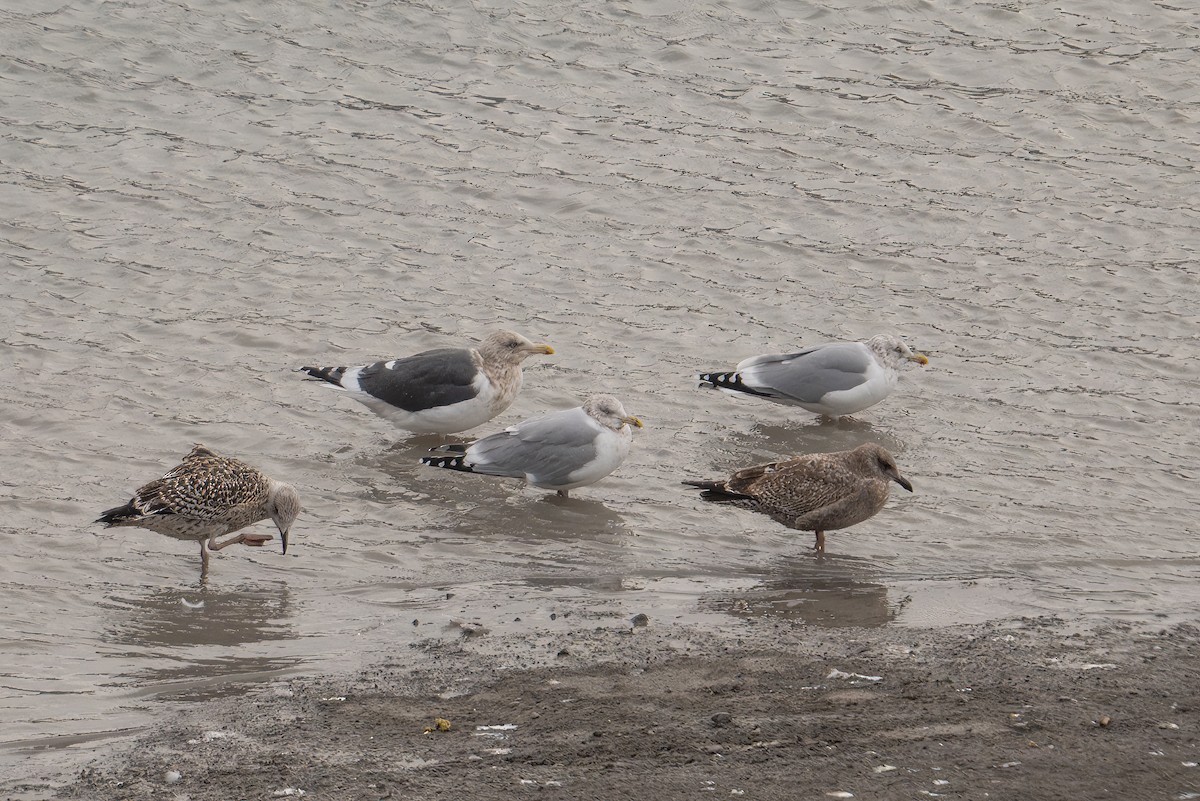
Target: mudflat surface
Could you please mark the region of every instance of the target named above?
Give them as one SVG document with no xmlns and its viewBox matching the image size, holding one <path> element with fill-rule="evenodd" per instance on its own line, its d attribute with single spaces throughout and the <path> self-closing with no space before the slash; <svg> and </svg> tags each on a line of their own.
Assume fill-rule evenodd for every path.
<svg viewBox="0 0 1200 801">
<path fill-rule="evenodd" d="M 1171 624 L 1200 622 L 1196 455 L 1200 258 L 1196 3 L 1093 0 L 1081 3 L 517 0 L 462 2 L 104 2 L 8 2 L 0 10 L 0 364 L 0 790 L 61 779 L 193 703 L 303 676 L 346 675 L 389 656 L 408 666 L 451 617 L 479 622 L 499 641 L 540 620 L 581 654 L 552 662 L 564 671 L 594 662 L 565 610 L 587 609 L 586 630 L 643 612 L 724 647 L 733 631 L 769 620 L 812 627 L 924 627 L 1045 616 Z M 471 439 L 610 391 L 646 423 L 624 465 L 599 483 L 559 500 L 519 483 L 422 467 L 437 438 L 410 437 L 348 397 L 292 371 L 299 365 L 355 365 L 472 343 L 501 327 L 553 345 L 557 354 L 528 360 L 521 396 Z M 305 502 L 285 556 L 275 544 L 221 551 L 203 588 L 196 546 L 137 529 L 105 529 L 91 521 L 176 463 L 198 441 L 295 485 Z M 888 447 L 913 485 L 873 519 L 830 537 L 827 559 L 812 558 L 811 540 L 747 510 L 714 508 L 679 483 L 803 453 L 850 449 L 868 441 Z M 748 358 L 891 331 L 930 357 L 879 404 L 837 424 L 775 404 L 698 389 L 695 376 Z M 692 769 L 724 782 L 735 756 L 715 757 Z M 427 748 L 481 747 L 459 727 Z M 584 794 L 608 775 L 598 767 L 562 792 Z M 521 722 L 513 737 L 545 744 L 556 736 Z M 257 777 L 319 790 L 314 779 L 257 771 Z M 820 774 L 822 788 L 856 779 L 841 768 Z M 302 729 L 303 748 L 318 755 L 329 743 Z M 792 786 L 816 764 L 809 755 L 782 782 Z M 482 693 L 489 675 L 466 672 L 463 685 Z M 484 755 L 504 769 L 525 777 L 527 766 Z M 192 770 L 176 791 L 198 796 Z"/>
<path fill-rule="evenodd" d="M 628 798 L 855 798 L 1188 799 L 1200 790 L 1197 677 L 1200 632 L 1190 626 L 1152 631 L 1116 626 L 1087 632 L 1054 620 L 1031 620 L 944 629 L 799 629 L 766 622 L 739 638 L 720 638 L 690 627 L 599 628 L 572 636 L 464 634 L 462 641 L 418 643 L 396 653 L 394 660 L 345 679 L 300 679 L 264 686 L 246 696 L 195 705 L 124 749 L 122 754 L 87 767 L 58 797 L 76 799 L 216 799 L 294 797 L 345 799 Z"/>
</svg>

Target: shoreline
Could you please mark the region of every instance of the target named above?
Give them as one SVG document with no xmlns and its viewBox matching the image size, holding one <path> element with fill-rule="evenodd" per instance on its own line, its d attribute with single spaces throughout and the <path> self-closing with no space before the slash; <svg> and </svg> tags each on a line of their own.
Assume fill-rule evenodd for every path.
<svg viewBox="0 0 1200 801">
<path fill-rule="evenodd" d="M 818 629 L 758 619 L 737 636 L 684 625 L 604 626 L 573 632 L 463 633 L 459 640 L 424 640 L 355 675 L 300 678 L 260 686 L 243 695 L 198 703 L 81 771 L 53 797 L 67 799 L 212 799 L 297 797 L 361 799 L 510 798 L 530 793 L 575 799 L 735 797 L 740 798 L 858 798 L 1187 799 L 1200 790 L 1200 629 L 1184 625 L 1154 631 L 1115 622 L 1089 629 L 1054 618 L 1026 618 L 947 628 Z"/>
</svg>

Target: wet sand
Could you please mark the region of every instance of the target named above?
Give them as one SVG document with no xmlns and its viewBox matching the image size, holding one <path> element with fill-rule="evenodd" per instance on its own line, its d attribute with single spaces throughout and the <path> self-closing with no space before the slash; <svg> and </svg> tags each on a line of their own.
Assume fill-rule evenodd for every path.
<svg viewBox="0 0 1200 801">
<path fill-rule="evenodd" d="M 1039 618 L 943 629 L 813 629 L 759 620 L 737 637 L 651 621 L 645 626 L 602 625 L 569 635 L 530 630 L 519 636 L 463 631 L 460 638 L 425 641 L 399 651 L 391 661 L 348 678 L 296 679 L 259 688 L 247 695 L 197 705 L 128 746 L 118 757 L 95 762 L 56 797 L 75 799 L 187 798 L 212 799 L 298 797 L 333 799 L 638 798 L 856 798 L 1187 799 L 1200 790 L 1200 701 L 1197 677 L 1200 631 L 1190 626 L 1151 631 L 1117 624 L 1089 630 L 1059 620 Z"/>
</svg>

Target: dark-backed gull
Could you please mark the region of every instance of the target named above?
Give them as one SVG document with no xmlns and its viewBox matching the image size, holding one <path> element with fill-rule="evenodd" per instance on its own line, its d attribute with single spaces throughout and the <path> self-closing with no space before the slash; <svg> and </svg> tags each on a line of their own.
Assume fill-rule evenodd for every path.
<svg viewBox="0 0 1200 801">
<path fill-rule="evenodd" d="M 464 431 L 488 421 L 508 408 L 516 398 L 522 383 L 521 362 L 531 354 L 553 354 L 555 349 L 545 344 L 536 344 L 512 331 L 499 331 L 490 335 L 475 348 L 446 348 L 427 351 L 403 358 L 352 367 L 302 367 L 296 369 L 344 390 L 378 414 L 403 429 L 416 434 L 448 434 Z"/>
</svg>

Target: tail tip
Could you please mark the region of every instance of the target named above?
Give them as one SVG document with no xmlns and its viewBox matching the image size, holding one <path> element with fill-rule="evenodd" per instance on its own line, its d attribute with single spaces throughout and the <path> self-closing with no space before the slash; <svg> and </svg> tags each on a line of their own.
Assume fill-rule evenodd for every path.
<svg viewBox="0 0 1200 801">
<path fill-rule="evenodd" d="M 740 377 L 738 373 L 734 372 L 720 372 L 714 371 L 710 372 L 697 373 L 696 378 L 701 388 L 709 388 L 718 389 L 722 387 L 734 387 L 740 384 Z"/>
<path fill-rule="evenodd" d="M 469 467 L 464 465 L 464 456 L 460 454 L 456 455 L 444 456 L 425 456 L 421 458 L 421 463 L 429 466 L 448 469 L 470 471 Z"/>
</svg>

